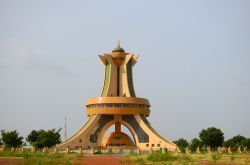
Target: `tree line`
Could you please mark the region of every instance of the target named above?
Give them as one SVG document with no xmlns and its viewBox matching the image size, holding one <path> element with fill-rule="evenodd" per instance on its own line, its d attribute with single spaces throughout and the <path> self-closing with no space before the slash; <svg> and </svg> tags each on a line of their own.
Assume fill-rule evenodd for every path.
<svg viewBox="0 0 250 165">
<path fill-rule="evenodd" d="M 189 147 L 189 149 L 193 152 L 195 152 L 198 147 L 201 149 L 206 149 L 207 147 L 211 147 L 211 149 L 215 149 L 219 147 L 247 147 L 249 150 L 250 146 L 250 139 L 240 135 L 237 135 L 225 141 L 224 140 L 224 134 L 219 128 L 211 127 L 210 128 L 204 129 L 201 130 L 199 134 L 199 138 L 193 138 L 190 144 L 186 139 L 182 138 L 179 139 L 173 142 L 178 145 L 179 149 L 183 152 L 184 152 L 185 148 Z"/>
<path fill-rule="evenodd" d="M 55 130 L 57 129 L 53 129 L 45 131 L 46 130 L 40 129 L 42 130 L 32 130 L 26 138 L 26 141 L 30 143 L 31 145 L 37 147 L 37 148 L 50 147 L 48 148 L 55 146 L 55 145 L 60 143 L 61 141 L 60 133 L 61 129 Z M 18 130 L 10 131 L 1 130 L 1 133 L 0 146 L 3 145 L 7 148 L 16 147 L 14 148 L 19 147 L 24 145 L 23 137 L 19 135 L 20 134 L 16 131 Z"/>
<path fill-rule="evenodd" d="M 199 146 L 200 149 L 204 149 L 208 147 L 211 147 L 211 149 L 215 149 L 218 147 L 245 147 L 250 148 L 250 139 L 240 135 L 235 136 L 230 139 L 226 141 L 224 141 L 224 134 L 220 129 L 213 127 L 211 127 L 206 129 L 202 129 L 199 134 L 199 138 L 195 138 L 191 140 L 190 144 L 186 139 L 182 138 L 178 139 L 179 140 L 174 141 L 178 146 L 181 151 L 184 152 L 185 148 L 188 146 L 193 153 Z M 54 129 L 48 130 L 46 131 L 42 129 L 40 130 L 32 130 L 26 138 L 26 141 L 30 143 L 31 145 L 37 147 L 37 148 L 50 147 L 48 148 L 55 146 L 55 145 L 60 143 L 61 141 L 60 133 L 61 129 L 56 130 Z M 8 148 L 13 147 L 19 147 L 23 145 L 24 145 L 23 138 L 16 130 L 12 131 L 7 131 L 3 130 L 1 131 L 0 146 L 3 145 Z"/>
</svg>

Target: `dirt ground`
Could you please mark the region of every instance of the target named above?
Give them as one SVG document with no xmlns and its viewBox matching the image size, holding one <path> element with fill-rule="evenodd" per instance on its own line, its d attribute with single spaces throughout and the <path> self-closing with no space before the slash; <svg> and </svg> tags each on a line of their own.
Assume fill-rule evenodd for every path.
<svg viewBox="0 0 250 165">
<path fill-rule="evenodd" d="M 122 162 L 122 157 L 120 156 L 86 156 L 85 158 L 84 156 L 83 163 L 81 164 L 88 165 L 134 165 L 130 163 L 122 163 L 121 160 Z"/>
<path fill-rule="evenodd" d="M 84 156 L 84 158 L 78 159 L 74 159 L 76 158 L 71 159 L 71 163 L 73 164 L 90 165 L 134 165 L 130 163 L 122 163 L 122 157 L 120 156 L 112 156 L 108 155 L 110 156 Z M 24 163 L 24 159 L 22 158 L 15 158 L 11 157 L 13 158 L 0 158 L 0 165 L 23 165 Z"/>
<path fill-rule="evenodd" d="M 0 165 L 23 165 L 24 163 L 24 158 L 23 158 L 17 157 L 19 158 L 11 157 L 13 158 L 5 157 L 7 158 L 3 157 L 0 157 Z"/>
</svg>

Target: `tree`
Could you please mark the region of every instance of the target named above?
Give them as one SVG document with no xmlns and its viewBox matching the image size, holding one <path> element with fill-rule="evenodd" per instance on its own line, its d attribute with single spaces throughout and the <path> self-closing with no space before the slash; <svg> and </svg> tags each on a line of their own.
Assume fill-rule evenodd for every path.
<svg viewBox="0 0 250 165">
<path fill-rule="evenodd" d="M 185 150 L 185 148 L 189 146 L 189 144 L 186 139 L 182 138 L 181 138 L 176 141 L 173 142 L 179 147 L 179 148 L 181 152 L 184 152 Z"/>
<path fill-rule="evenodd" d="M 236 136 L 232 137 L 234 138 L 228 139 L 228 140 L 224 142 L 224 146 L 227 147 L 231 146 L 232 147 L 239 147 L 239 146 L 243 147 L 244 145 L 244 143 L 246 139 L 244 136 L 238 135 Z"/>
<path fill-rule="evenodd" d="M 39 139 L 39 136 L 46 131 L 42 130 L 35 131 L 37 130 L 32 130 L 30 134 L 28 135 L 26 139 L 31 145 L 36 146 L 35 142 L 36 143 L 37 143 Z"/>
<path fill-rule="evenodd" d="M 26 139 L 30 144 L 39 148 L 47 147 L 51 147 L 61 142 L 60 135 L 60 133 L 59 133 L 61 129 L 60 129 L 57 131 L 54 129 L 46 131 L 44 130 L 37 130 L 39 131 L 34 130 L 30 133 Z"/>
<path fill-rule="evenodd" d="M 203 129 L 202 130 L 199 134 L 199 136 L 204 146 L 205 145 L 206 147 L 210 146 L 211 148 L 215 148 L 221 146 L 222 146 L 222 145 L 224 141 L 224 134 L 220 129 L 213 127 L 209 127 L 211 128 Z"/>
<path fill-rule="evenodd" d="M 19 136 L 19 134 L 16 130 L 8 132 L 7 132 L 4 130 L 2 130 L 1 133 L 3 143 L 5 147 L 18 147 L 22 145 L 23 141 L 22 142 L 23 138 L 22 136 Z"/>
<path fill-rule="evenodd" d="M 246 138 L 242 143 L 243 147 L 248 147 L 246 148 L 250 149 L 250 138 Z"/>
<path fill-rule="evenodd" d="M 202 148 L 202 143 L 199 139 L 195 138 L 191 140 L 190 148 L 192 152 L 195 152 L 198 147 Z"/>
</svg>

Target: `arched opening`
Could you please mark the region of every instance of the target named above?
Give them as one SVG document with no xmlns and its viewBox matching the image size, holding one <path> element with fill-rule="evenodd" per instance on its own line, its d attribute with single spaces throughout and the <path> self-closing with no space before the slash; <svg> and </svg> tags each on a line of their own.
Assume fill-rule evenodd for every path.
<svg viewBox="0 0 250 165">
<path fill-rule="evenodd" d="M 105 131 L 105 132 L 101 142 L 101 146 L 106 147 L 113 147 L 117 146 L 130 147 L 135 146 L 135 140 L 133 135 L 129 129 L 124 125 L 118 122 L 117 122 L 113 124 Z"/>
</svg>

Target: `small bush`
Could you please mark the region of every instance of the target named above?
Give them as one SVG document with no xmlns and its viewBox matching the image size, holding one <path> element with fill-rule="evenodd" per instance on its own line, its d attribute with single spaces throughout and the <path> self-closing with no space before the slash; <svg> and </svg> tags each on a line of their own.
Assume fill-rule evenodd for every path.
<svg viewBox="0 0 250 165">
<path fill-rule="evenodd" d="M 137 158 L 135 161 L 135 163 L 142 165 L 145 164 L 145 160 L 142 158 Z"/>
<path fill-rule="evenodd" d="M 188 155 L 186 154 L 178 154 L 177 158 L 179 163 L 180 164 L 185 165 L 189 164 L 188 163 L 191 159 L 192 158 Z"/>
<path fill-rule="evenodd" d="M 177 159 L 177 157 L 170 153 L 166 152 L 167 153 L 156 152 L 147 156 L 147 160 L 149 160 L 153 162 L 168 161 L 178 160 Z"/>
<path fill-rule="evenodd" d="M 214 164 L 216 164 L 216 161 L 220 159 L 221 155 L 215 152 L 211 154 L 211 158 L 212 158 Z"/>
<path fill-rule="evenodd" d="M 190 156 L 185 154 L 182 154 L 178 157 L 182 160 L 189 161 L 191 160 Z"/>
<path fill-rule="evenodd" d="M 232 154 L 230 158 L 230 159 L 232 163 L 235 159 L 235 156 Z"/>
<path fill-rule="evenodd" d="M 102 152 L 99 148 L 95 153 L 96 154 L 102 154 Z"/>
</svg>

